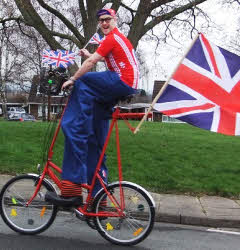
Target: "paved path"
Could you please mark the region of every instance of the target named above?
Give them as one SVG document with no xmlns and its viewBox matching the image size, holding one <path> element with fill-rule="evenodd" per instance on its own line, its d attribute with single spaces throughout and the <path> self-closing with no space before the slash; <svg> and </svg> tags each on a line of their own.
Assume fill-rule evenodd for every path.
<svg viewBox="0 0 240 250">
<path fill-rule="evenodd" d="M 210 196 L 194 197 L 193 196 L 177 195 L 161 194 L 151 193 L 154 199 L 156 204 L 156 222 L 164 222 L 180 224 L 191 225 L 198 225 L 212 227 L 227 227 L 240 228 L 240 200 L 235 200 L 219 197 Z M 5 175 L 0 175 L 0 190 L 5 183 L 11 178 L 11 176 Z"/>
</svg>

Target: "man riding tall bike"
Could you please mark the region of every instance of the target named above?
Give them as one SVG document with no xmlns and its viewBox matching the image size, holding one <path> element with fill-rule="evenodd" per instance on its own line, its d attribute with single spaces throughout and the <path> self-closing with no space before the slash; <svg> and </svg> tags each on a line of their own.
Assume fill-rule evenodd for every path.
<svg viewBox="0 0 240 250">
<path fill-rule="evenodd" d="M 108 129 L 108 119 L 105 117 L 106 109 L 111 109 L 116 103 L 118 99 L 135 93 L 137 87 L 139 76 L 138 66 L 133 47 L 129 40 L 117 29 L 117 17 L 114 9 L 101 9 L 96 13 L 101 30 L 105 36 L 95 53 L 91 54 L 88 50 L 82 49 L 79 54 L 87 58 L 75 74 L 67 81 L 63 84 L 62 89 L 73 87 L 62 121 L 62 127 L 65 137 L 65 146 L 62 173 L 62 188 L 61 197 L 52 201 L 54 204 L 69 205 L 70 201 L 74 204 L 82 202 L 82 184 L 90 184 L 105 140 Z M 94 67 L 96 63 L 105 60 L 109 70 L 102 72 L 88 72 Z M 107 181 L 108 171 L 104 160 L 101 167 L 101 176 L 106 183 Z M 93 192 L 93 197 L 101 186 L 97 183 Z"/>
<path fill-rule="evenodd" d="M 149 235 L 153 228 L 155 215 L 155 202 L 149 193 L 141 186 L 123 179 L 121 160 L 118 120 L 123 118 L 131 132 L 136 131 L 126 119 L 138 119 L 143 117 L 146 113 L 121 113 L 118 106 L 113 113 L 113 108 L 118 101 L 136 92 L 139 74 L 138 67 L 133 48 L 129 41 L 116 27 L 117 18 L 114 9 L 100 9 L 97 14 L 100 27 L 105 36 L 95 53 L 91 54 L 85 49 L 81 50 L 81 54 L 87 58 L 77 72 L 67 81 L 63 83 L 62 90 L 73 85 L 72 91 L 54 133 L 42 171 L 40 163 L 38 166 L 39 174 L 29 173 L 13 177 L 3 187 L 0 193 L 0 214 L 6 224 L 15 231 L 23 234 L 34 235 L 42 232 L 51 226 L 59 210 L 64 206 L 64 211 L 74 213 L 77 219 L 84 221 L 92 228 L 96 229 L 106 240 L 119 245 L 135 245 L 142 241 Z M 118 181 L 108 183 L 108 172 L 105 162 L 105 153 L 115 127 Z M 65 136 L 65 143 L 63 164 L 62 169 L 53 162 L 53 151 L 61 126 Z M 89 72 L 99 60 L 105 60 L 109 70 L 104 72 Z M 61 180 L 56 172 L 62 176 Z M 108 122 L 112 118 L 110 126 Z M 84 188 L 84 195 L 81 193 Z"/>
</svg>

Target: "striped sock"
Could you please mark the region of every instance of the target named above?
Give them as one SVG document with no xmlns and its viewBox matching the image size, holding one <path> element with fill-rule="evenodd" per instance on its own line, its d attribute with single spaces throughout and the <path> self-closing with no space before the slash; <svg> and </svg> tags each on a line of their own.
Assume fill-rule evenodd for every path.
<svg viewBox="0 0 240 250">
<path fill-rule="evenodd" d="M 101 201 L 99 205 L 102 207 L 107 207 L 107 199 L 105 199 Z"/>
<path fill-rule="evenodd" d="M 77 184 L 70 181 L 64 180 L 62 180 L 61 185 L 62 183 L 61 195 L 65 197 L 69 197 L 80 196 L 82 195 L 82 189 L 81 184 Z"/>
</svg>

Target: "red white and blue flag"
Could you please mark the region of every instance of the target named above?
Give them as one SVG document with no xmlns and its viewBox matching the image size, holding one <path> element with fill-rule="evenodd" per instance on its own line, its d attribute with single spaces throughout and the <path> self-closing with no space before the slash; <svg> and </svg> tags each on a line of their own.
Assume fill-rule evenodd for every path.
<svg viewBox="0 0 240 250">
<path fill-rule="evenodd" d="M 52 50 L 48 50 L 44 49 L 43 51 L 42 58 L 42 63 L 58 67 L 62 67 L 66 68 L 70 65 L 74 63 L 76 54 L 75 53 L 71 51 L 61 50 L 56 51 Z"/>
<path fill-rule="evenodd" d="M 98 33 L 95 33 L 92 37 L 89 42 L 91 44 L 98 44 L 98 46 L 101 42 L 102 38 Z"/>
<path fill-rule="evenodd" d="M 240 57 L 210 42 L 209 42 L 201 33 L 171 78 L 163 93 L 154 105 L 155 109 L 171 117 L 173 117 L 201 128 L 215 132 L 230 135 L 240 135 Z"/>
</svg>

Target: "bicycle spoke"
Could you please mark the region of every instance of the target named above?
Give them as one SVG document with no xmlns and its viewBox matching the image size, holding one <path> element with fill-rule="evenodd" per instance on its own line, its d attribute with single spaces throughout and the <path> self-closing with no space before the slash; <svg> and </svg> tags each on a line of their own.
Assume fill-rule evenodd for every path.
<svg viewBox="0 0 240 250">
<path fill-rule="evenodd" d="M 14 192 L 14 196 L 18 196 L 19 197 L 23 200 L 24 200 L 23 196 L 20 195 L 15 189 L 15 187 L 13 187 Z M 24 205 L 23 204 L 18 200 L 20 203 L 20 204 Z M 12 191 L 11 194 L 13 193 Z M 9 192 L 10 192 L 10 191 L 9 190 Z"/>
<path fill-rule="evenodd" d="M 34 184 L 37 180 L 37 177 L 29 175 L 24 175 L 15 177 L 6 184 L 3 188 L 1 192 L 0 200 L 0 204 L 1 214 L 4 220 L 13 230 L 26 234 L 35 234 L 40 232 L 48 228 L 52 223 L 55 217 L 56 217 L 57 209 L 56 207 L 44 201 L 44 196 L 37 195 L 29 205 L 25 206 L 32 196 L 36 188 Z M 41 188 L 39 191 L 44 193 L 48 190 L 53 192 L 55 190 L 45 182 L 43 181 Z"/>
<path fill-rule="evenodd" d="M 125 201 L 125 208 L 122 212 L 126 215 L 123 217 L 109 217 L 102 221 L 99 218 L 95 220 L 97 229 L 102 236 L 111 242 L 116 243 L 122 245 L 133 245 L 143 240 L 151 231 L 153 226 L 154 220 L 154 210 L 153 205 L 148 197 L 148 194 L 142 192 L 137 188 L 134 185 L 122 183 L 121 186 L 123 193 Z M 117 201 L 121 200 L 120 193 L 120 188 L 118 184 L 114 184 L 111 188 Z M 101 206 L 98 206 L 105 197 L 104 190 L 99 196 L 97 200 L 96 209 L 96 213 Z M 109 205 L 111 203 L 108 196 L 107 200 Z"/>
</svg>

